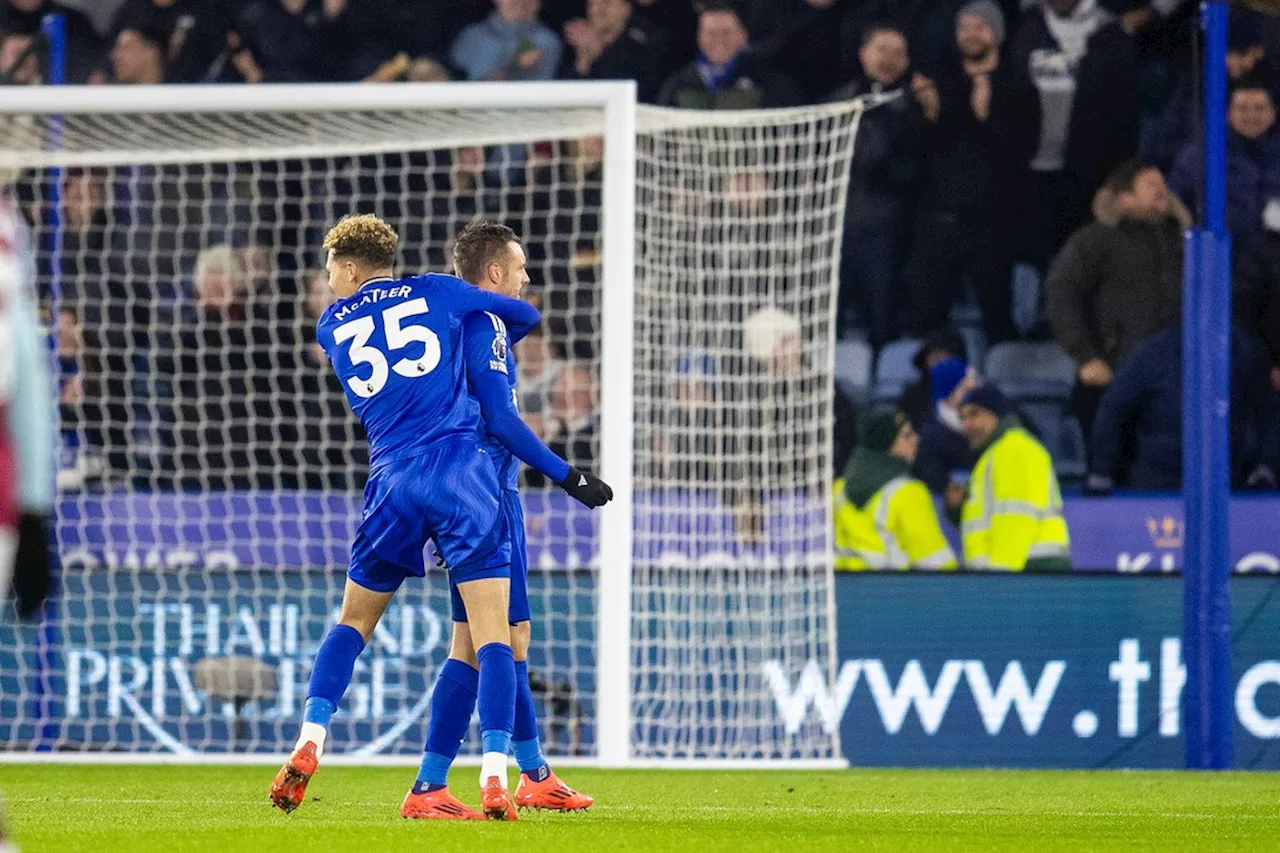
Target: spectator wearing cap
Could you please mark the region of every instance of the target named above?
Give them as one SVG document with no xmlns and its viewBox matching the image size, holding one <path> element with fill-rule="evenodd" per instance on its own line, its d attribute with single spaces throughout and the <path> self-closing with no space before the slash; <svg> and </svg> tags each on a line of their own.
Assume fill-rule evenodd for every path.
<svg viewBox="0 0 1280 853">
<path fill-rule="evenodd" d="M 1276 112 L 1272 94 L 1259 83 L 1246 82 L 1238 85 L 1231 92 L 1227 116 L 1226 180 L 1227 184 L 1226 220 L 1228 228 L 1236 239 L 1246 239 L 1263 230 L 1263 214 L 1269 205 L 1274 205 L 1273 216 L 1280 216 L 1280 134 L 1276 130 Z M 1181 152 L 1169 177 L 1169 186 L 1190 208 L 1196 206 L 1203 170 L 1203 149 L 1197 143 L 1188 143 Z"/>
<path fill-rule="evenodd" d="M 493 80 L 548 80 L 554 78 L 561 61 L 562 45 L 556 33 L 539 20 L 540 0 L 494 0 L 494 10 L 485 20 L 466 27 L 453 43 L 450 54 L 451 62 L 464 73 L 466 79 L 474 81 Z"/>
<path fill-rule="evenodd" d="M 567 21 L 563 31 L 565 44 L 573 50 L 566 54 L 561 77 L 585 80 L 629 79 L 636 80 L 639 100 L 647 102 L 652 101 L 661 81 L 661 71 L 666 51 L 665 33 L 649 20 L 635 13 L 631 0 L 588 0 L 586 17 Z"/>
<path fill-rule="evenodd" d="M 1046 286 L 1048 317 L 1056 339 L 1077 364 L 1078 374 L 1071 404 L 1086 436 L 1090 434 L 1101 394 L 1139 341 L 1175 322 L 1181 315 L 1183 230 L 1190 225 L 1190 215 L 1168 190 L 1160 171 L 1147 163 L 1132 160 L 1115 171 L 1095 199 L 1096 222 L 1078 231 L 1065 246 L 1050 271 Z"/>
<path fill-rule="evenodd" d="M 973 0 L 962 7 L 955 19 L 956 58 L 936 75 L 939 108 L 935 120 L 927 124 L 927 154 L 912 242 L 914 249 L 904 271 L 909 332 L 917 333 L 944 324 L 951 304 L 969 282 L 978 298 L 986 340 L 993 344 L 1016 336 L 1012 316 L 1012 216 L 1008 201 L 1017 176 L 1012 164 L 1028 160 L 1037 140 L 1016 117 L 1039 108 L 1034 99 L 1027 101 L 1026 91 L 1014 86 L 1009 66 L 1000 61 L 1006 20 L 995 0 Z"/>
<path fill-rule="evenodd" d="M 919 378 L 905 389 L 898 402 L 898 408 L 905 412 L 919 431 L 934 413 L 934 398 L 931 389 L 931 370 L 940 362 L 950 358 L 966 359 L 967 351 L 964 340 L 958 332 L 947 328 L 937 328 L 925 336 L 913 358 L 913 364 L 919 374 Z"/>
<path fill-rule="evenodd" d="M 750 51 L 748 31 L 736 7 L 722 0 L 708 0 L 699 11 L 697 42 L 699 53 L 696 59 L 669 77 L 662 86 L 657 101 L 660 105 L 692 109 L 754 109 L 792 106 L 802 102 L 802 95 L 796 84 Z"/>
<path fill-rule="evenodd" d="M 964 564 L 967 569 L 1013 571 L 1065 571 L 1070 569 L 1070 546 L 1060 490 L 1050 455 L 1035 437 L 1022 427 L 1008 400 L 993 385 L 971 389 L 963 398 L 960 409 L 962 427 L 972 449 L 980 455 L 969 483 L 969 492 L 961 513 Z"/>
<path fill-rule="evenodd" d="M 904 412 L 871 412 L 859 422 L 858 443 L 841 477 L 835 484 L 835 564 L 836 570 L 955 569 L 956 557 L 944 536 L 928 488 L 909 474 L 920 441 Z"/>
<path fill-rule="evenodd" d="M 1038 104 L 1038 109 L 1019 111 L 1013 118 L 1022 125 L 1015 133 L 1036 135 L 1037 141 L 1016 185 L 1021 192 L 1013 207 L 1022 232 L 1018 242 L 1021 259 L 1042 270 L 1071 234 L 1089 221 L 1091 198 L 1108 174 L 1136 152 L 1139 132 L 1138 56 L 1135 44 L 1118 19 L 1093 0 L 1044 0 L 1041 10 L 1028 13 L 1011 41 L 1007 60 L 1019 101 Z"/>
<path fill-rule="evenodd" d="M 901 327 L 902 302 L 896 277 L 902 263 L 904 230 L 917 179 L 924 118 L 918 102 L 906 93 L 910 63 L 906 37 L 901 29 L 891 24 L 874 24 L 865 31 L 859 56 L 860 74 L 830 95 L 829 101 L 851 100 L 866 95 L 897 95 L 891 100 L 863 114 L 852 156 L 840 278 L 839 311 L 841 333 L 851 332 L 856 315 L 868 326 L 870 344 L 877 347 L 897 338 Z"/>
<path fill-rule="evenodd" d="M 952 357 L 935 364 L 930 373 L 933 407 L 931 416 L 924 420 L 920 428 L 920 451 L 915 464 L 915 473 L 936 496 L 947 499 L 948 510 L 958 511 L 963 501 L 963 488 L 978 458 L 965 437 L 959 415 L 960 402 L 968 392 L 980 384 L 976 371 L 961 358 Z"/>
<path fill-rule="evenodd" d="M 114 82 L 118 84 L 151 85 L 165 83 L 164 36 L 157 29 L 146 27 L 121 29 L 110 55 Z"/>
<path fill-rule="evenodd" d="M 30 45 L 34 45 L 42 30 L 42 20 L 49 14 L 63 15 L 65 22 L 66 44 L 67 81 L 74 84 L 85 83 L 96 70 L 103 56 L 103 42 L 97 31 L 84 13 L 56 0 L 8 0 L 0 4 L 0 31 L 9 36 L 25 37 Z"/>
</svg>

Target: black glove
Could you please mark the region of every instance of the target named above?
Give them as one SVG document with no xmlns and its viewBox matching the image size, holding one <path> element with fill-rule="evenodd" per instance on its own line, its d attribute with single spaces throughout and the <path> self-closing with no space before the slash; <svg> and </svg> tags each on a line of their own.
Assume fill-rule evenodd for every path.
<svg viewBox="0 0 1280 853">
<path fill-rule="evenodd" d="M 602 480 L 590 473 L 571 467 L 568 474 L 558 485 L 577 501 L 592 509 L 602 506 L 613 499 L 613 492 L 610 486 Z"/>
<path fill-rule="evenodd" d="M 51 591 L 52 583 L 52 566 L 50 544 L 45 516 L 37 513 L 25 513 L 19 518 L 18 539 L 13 578 L 13 589 L 19 616 L 24 620 L 34 618 Z"/>
</svg>

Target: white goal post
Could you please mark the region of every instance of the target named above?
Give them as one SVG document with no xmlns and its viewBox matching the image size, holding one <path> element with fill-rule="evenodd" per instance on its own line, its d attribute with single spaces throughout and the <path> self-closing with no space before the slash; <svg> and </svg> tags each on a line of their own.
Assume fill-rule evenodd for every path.
<svg viewBox="0 0 1280 853">
<path fill-rule="evenodd" d="M 850 159 L 861 110 L 856 103 L 745 113 L 681 112 L 638 106 L 632 82 L 591 83 L 0 88 L 0 167 L 34 225 L 39 289 L 59 333 L 63 454 L 59 506 L 62 594 L 39 627 L 0 622 L 0 760 L 61 754 L 111 760 L 273 760 L 293 736 L 311 655 L 340 594 L 343 554 L 358 516 L 362 440 L 305 353 L 318 231 L 349 210 L 380 212 L 401 230 L 405 272 L 444 261 L 448 232 L 476 216 L 506 220 L 538 248 L 530 260 L 549 330 L 537 340 L 543 371 L 530 377 L 530 416 L 614 487 L 614 501 L 593 520 L 538 483 L 526 488 L 536 625 L 531 667 L 545 677 L 540 699 L 549 752 L 616 767 L 663 760 L 841 765 L 838 728 L 811 705 L 814 673 L 835 684 L 829 517 L 834 299 Z M 334 749 L 356 761 L 409 760 L 419 748 L 428 684 L 447 651 L 447 595 L 430 572 L 366 651 Z"/>
</svg>

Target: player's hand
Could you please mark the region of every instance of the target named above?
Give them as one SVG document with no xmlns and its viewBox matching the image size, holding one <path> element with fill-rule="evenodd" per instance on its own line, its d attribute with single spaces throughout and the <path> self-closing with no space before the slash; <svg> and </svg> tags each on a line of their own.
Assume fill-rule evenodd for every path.
<svg viewBox="0 0 1280 853">
<path fill-rule="evenodd" d="M 917 72 L 911 79 L 911 89 L 926 119 L 931 122 L 935 122 L 940 114 L 940 99 L 938 91 L 933 80 Z"/>
<path fill-rule="evenodd" d="M 1112 370 L 1107 363 L 1099 358 L 1094 358 L 1079 366 L 1078 374 L 1082 384 L 1093 387 L 1103 387 L 1110 384 L 1113 378 Z"/>
<path fill-rule="evenodd" d="M 609 502 L 613 497 L 613 492 L 610 486 L 602 480 L 590 473 L 571 467 L 567 476 L 558 485 L 566 491 L 573 498 L 589 508 L 597 508 Z"/>
<path fill-rule="evenodd" d="M 13 580 L 13 588 L 20 619 L 30 619 L 38 613 L 52 587 L 52 567 L 50 545 L 45 516 L 37 513 L 24 513 L 20 518 L 18 530 L 18 545 L 16 553 Z"/>
</svg>

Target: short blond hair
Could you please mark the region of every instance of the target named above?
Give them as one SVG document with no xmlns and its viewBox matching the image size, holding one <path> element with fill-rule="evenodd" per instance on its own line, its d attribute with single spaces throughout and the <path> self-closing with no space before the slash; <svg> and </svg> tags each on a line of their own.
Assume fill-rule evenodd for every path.
<svg viewBox="0 0 1280 853">
<path fill-rule="evenodd" d="M 353 260 L 372 270 L 385 269 L 393 266 L 397 255 L 398 235 L 388 223 L 373 214 L 346 215 L 328 231 L 323 244 L 325 249 L 333 252 L 335 257 Z"/>
</svg>

